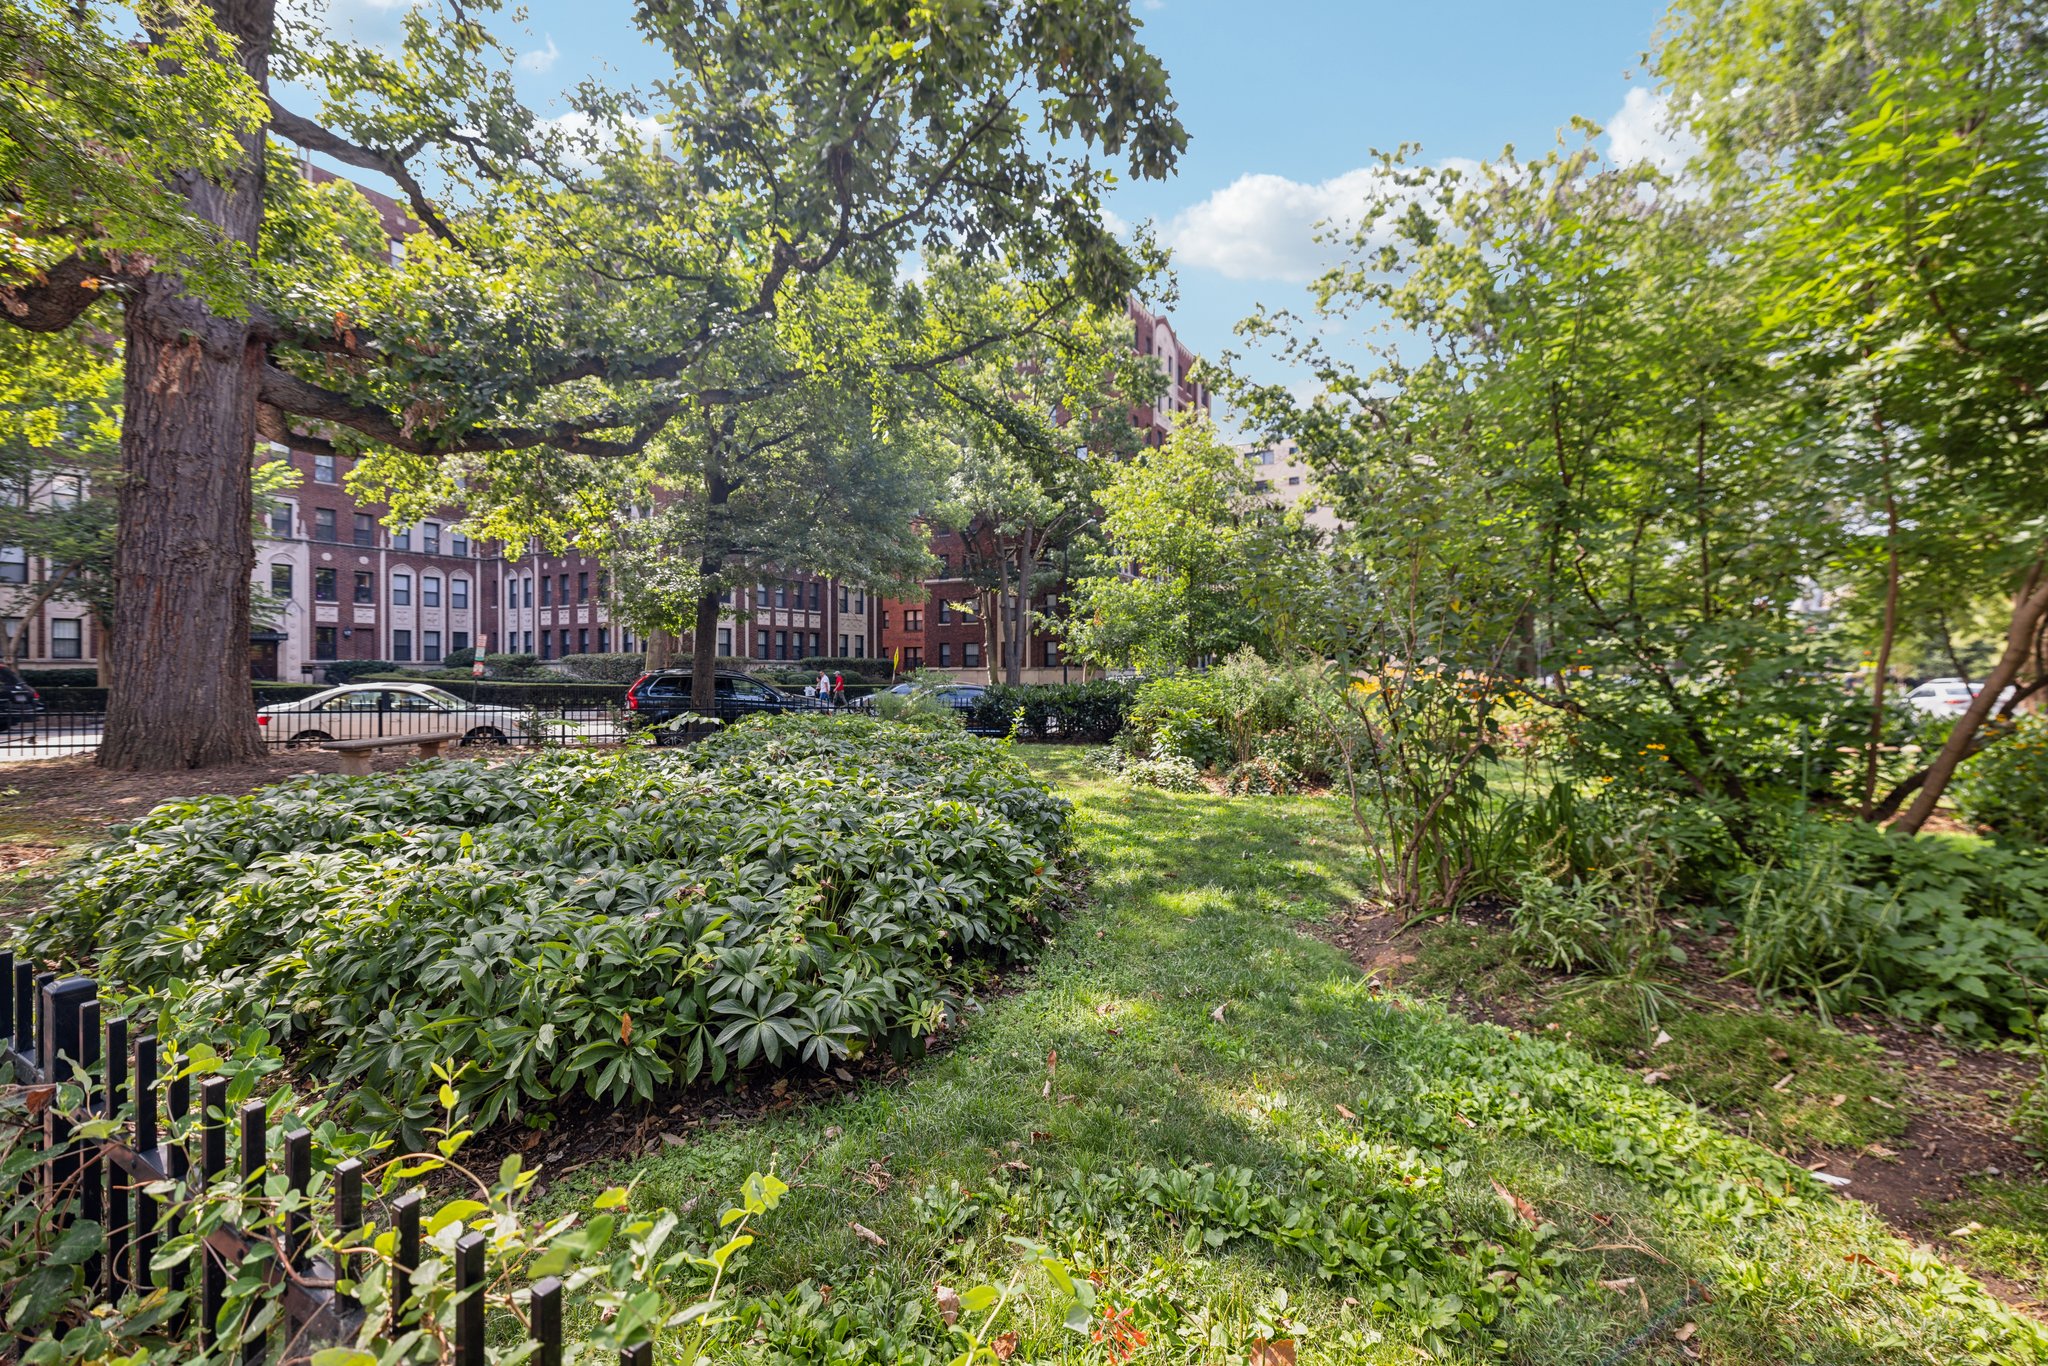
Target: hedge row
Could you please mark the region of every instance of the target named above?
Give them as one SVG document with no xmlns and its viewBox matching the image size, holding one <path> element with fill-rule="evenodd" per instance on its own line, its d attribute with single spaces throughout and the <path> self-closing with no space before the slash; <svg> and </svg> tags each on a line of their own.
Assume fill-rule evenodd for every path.
<svg viewBox="0 0 2048 1366">
<path fill-rule="evenodd" d="M 1108 743 L 1122 730 L 1135 697 L 1136 683 L 1125 681 L 1101 680 L 1084 683 L 1030 685 L 991 685 L 970 710 L 967 720 L 972 727 L 1007 730 L 1021 711 L 1015 735 L 1020 739 L 1037 741 L 1054 740 L 1070 743 Z"/>
</svg>

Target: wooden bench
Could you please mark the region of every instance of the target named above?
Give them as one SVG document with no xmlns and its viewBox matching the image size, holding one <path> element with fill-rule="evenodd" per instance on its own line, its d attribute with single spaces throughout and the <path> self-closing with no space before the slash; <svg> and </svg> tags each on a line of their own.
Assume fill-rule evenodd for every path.
<svg viewBox="0 0 2048 1366">
<path fill-rule="evenodd" d="M 407 736 L 381 737 L 324 742 L 320 747 L 324 750 L 335 752 L 341 756 L 342 774 L 362 776 L 371 773 L 371 761 L 376 750 L 409 745 L 417 747 L 419 758 L 426 759 L 442 757 L 448 744 L 463 740 L 465 731 L 445 731 Z"/>
</svg>

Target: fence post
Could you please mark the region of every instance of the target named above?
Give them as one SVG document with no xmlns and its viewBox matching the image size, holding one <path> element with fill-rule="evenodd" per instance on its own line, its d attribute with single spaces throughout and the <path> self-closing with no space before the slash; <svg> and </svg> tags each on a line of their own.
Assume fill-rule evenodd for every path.
<svg viewBox="0 0 2048 1366">
<path fill-rule="evenodd" d="M 154 1035 L 146 1035 L 137 1041 L 135 1048 L 135 1115 L 134 1134 L 135 1152 L 146 1158 L 159 1157 L 158 1108 L 158 1044 Z M 157 1199 L 139 1189 L 136 1193 L 133 1283 L 138 1289 L 148 1289 L 153 1283 L 151 1263 L 156 1244 Z M 171 1165 L 167 1156 L 162 1156 L 158 1166 L 168 1172 Z"/>
<path fill-rule="evenodd" d="M 195 1190 L 199 1197 L 192 1206 L 193 1222 L 201 1223 L 205 1194 L 226 1168 L 227 1078 L 217 1076 L 205 1078 L 200 1085 L 200 1161 Z M 201 1341 L 210 1348 L 218 1343 L 218 1321 L 225 1301 L 226 1270 L 215 1250 L 202 1238 L 198 1253 L 201 1263 Z"/>
<path fill-rule="evenodd" d="M 532 1360 L 535 1366 L 562 1366 L 562 1281 L 557 1277 L 549 1276 L 535 1283 L 531 1289 L 529 1334 L 538 1345 Z"/>
<path fill-rule="evenodd" d="M 267 1107 L 263 1101 L 251 1100 L 243 1104 L 238 1111 L 241 1142 L 241 1160 L 243 1184 L 253 1198 L 260 1196 L 263 1190 L 263 1178 L 268 1165 L 267 1142 Z M 265 1335 L 258 1335 L 242 1343 L 242 1360 L 245 1366 L 262 1366 L 267 1355 Z M 260 1241 L 265 1217 L 259 1213 L 243 1231 L 255 1241 Z"/>
<path fill-rule="evenodd" d="M 89 1076 L 90 1067 L 100 1060 L 101 1026 L 101 1006 L 95 995 L 85 998 L 79 1005 L 74 1036 L 65 1043 L 83 1078 L 83 1111 L 90 1116 L 96 1090 Z M 77 1144 L 80 1213 L 83 1219 L 106 1229 L 104 1199 L 105 1164 L 101 1145 L 97 1140 Z M 85 1263 L 83 1270 L 87 1286 L 98 1286 L 103 1265 L 102 1255 L 96 1251 Z"/>
<path fill-rule="evenodd" d="M 455 1271 L 458 1298 L 455 1329 L 455 1366 L 486 1366 L 484 1277 L 485 1273 L 485 1241 L 484 1234 L 473 1232 L 462 1236 L 456 1243 Z"/>
<path fill-rule="evenodd" d="M 105 1286 L 116 1294 L 128 1280 L 125 1262 L 130 1233 L 130 1189 L 127 1175 L 116 1163 L 105 1163 L 107 1205 Z M 126 1101 L 129 1073 L 128 1021 L 124 1016 L 105 1021 L 104 1054 L 106 1069 L 104 1093 L 105 1115 L 117 1119 Z"/>
<path fill-rule="evenodd" d="M 409 1190 L 392 1202 L 392 1210 L 396 1221 L 398 1240 L 397 1254 L 392 1271 L 389 1317 L 390 1329 L 395 1334 L 401 1326 L 404 1312 L 412 1295 L 412 1274 L 418 1269 L 421 1251 L 421 1208 L 423 1197 L 417 1189 Z"/>
<path fill-rule="evenodd" d="M 61 1084 L 69 1080 L 64 1060 L 85 1067 L 87 1047 L 79 1042 L 85 1003 L 93 998 L 97 987 L 90 979 L 72 978 L 56 981 L 53 974 L 44 974 L 38 979 L 42 1010 L 38 1063 L 44 1084 Z M 44 1149 L 48 1155 L 46 1188 L 54 1204 L 60 1206 L 66 1195 L 78 1187 L 85 1168 L 84 1152 L 70 1143 L 71 1122 L 54 1102 L 44 1110 Z M 97 1053 L 97 1037 L 92 1037 L 91 1051 Z"/>
</svg>

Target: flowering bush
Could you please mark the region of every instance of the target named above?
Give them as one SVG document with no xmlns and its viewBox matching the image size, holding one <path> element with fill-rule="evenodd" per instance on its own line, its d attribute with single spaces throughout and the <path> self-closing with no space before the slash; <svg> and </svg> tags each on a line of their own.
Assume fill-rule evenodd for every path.
<svg viewBox="0 0 2048 1366">
<path fill-rule="evenodd" d="M 433 1108 L 431 1063 L 455 1055 L 475 1064 L 458 1083 L 461 1116 L 480 1125 L 576 1089 L 612 1102 L 756 1064 L 825 1066 L 878 1045 L 902 1055 L 947 1026 L 964 1003 L 967 957 L 1019 958 L 1037 947 L 1055 890 L 1050 863 L 1065 848 L 1067 809 L 1001 744 L 856 718 L 753 720 L 690 749 L 547 753 L 505 764 L 427 763 L 393 776 L 305 778 L 252 794 L 167 804 L 123 832 L 61 885 L 33 941 L 97 959 L 100 976 L 159 998 L 151 1011 L 267 1028 L 313 1073 L 348 1084 L 360 1120 L 412 1134 Z"/>
</svg>

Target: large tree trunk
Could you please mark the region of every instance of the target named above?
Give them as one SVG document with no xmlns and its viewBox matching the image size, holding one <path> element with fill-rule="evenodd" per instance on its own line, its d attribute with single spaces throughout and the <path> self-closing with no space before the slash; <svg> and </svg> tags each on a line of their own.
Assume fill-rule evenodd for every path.
<svg viewBox="0 0 2048 1366">
<path fill-rule="evenodd" d="M 708 588 L 698 595 L 692 639 L 692 708 L 702 715 L 712 715 L 716 704 L 716 630 L 722 604 L 718 589 Z"/>
<path fill-rule="evenodd" d="M 124 468 L 114 562 L 115 603 L 108 711 L 97 763 L 113 770 L 166 770 L 254 760 L 263 754 L 253 716 L 249 676 L 250 580 L 254 562 L 250 472 L 264 347 L 247 322 L 221 318 L 184 291 L 174 273 L 150 275 L 126 302 L 122 451 Z M 262 213 L 264 133 L 244 135 L 242 162 L 223 187 L 186 173 L 176 185 L 190 209 L 254 257 Z M 275 0 L 211 0 L 218 24 L 238 42 L 237 58 L 260 87 L 266 89 Z"/>
<path fill-rule="evenodd" d="M 645 657 L 645 669 L 650 672 L 671 667 L 677 651 L 678 642 L 674 633 L 662 628 L 657 628 L 647 633 L 644 643 Z"/>
<path fill-rule="evenodd" d="M 2016 597 L 2005 650 L 1927 771 L 1926 778 L 1911 805 L 1893 828 L 1910 833 L 1918 832 L 1933 813 L 1955 769 L 1968 754 L 1983 723 L 2000 705 L 2000 693 L 2013 682 L 2033 651 L 2043 617 L 2048 614 L 2048 564 L 2037 560 L 2021 592 Z"/>
</svg>

